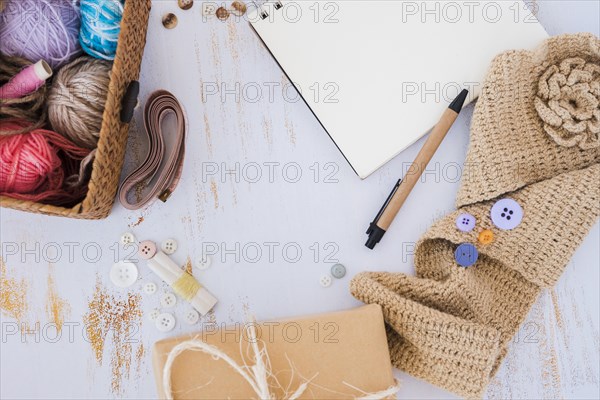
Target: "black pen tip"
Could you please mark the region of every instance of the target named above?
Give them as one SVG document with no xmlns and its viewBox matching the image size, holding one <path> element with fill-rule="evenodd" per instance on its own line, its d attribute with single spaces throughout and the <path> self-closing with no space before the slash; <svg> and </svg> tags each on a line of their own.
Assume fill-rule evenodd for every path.
<svg viewBox="0 0 600 400">
<path fill-rule="evenodd" d="M 456 112 L 456 113 L 460 113 L 461 110 L 468 94 L 468 90 L 464 89 L 463 89 L 457 97 L 453 100 L 449 106 L 449 108 Z"/>
<path fill-rule="evenodd" d="M 370 249 L 373 249 L 377 243 L 379 243 L 382 238 L 386 232 L 385 230 L 381 228 L 374 222 L 372 222 L 369 227 L 369 231 L 368 229 L 367 233 L 369 236 L 367 241 L 364 245 Z"/>
</svg>

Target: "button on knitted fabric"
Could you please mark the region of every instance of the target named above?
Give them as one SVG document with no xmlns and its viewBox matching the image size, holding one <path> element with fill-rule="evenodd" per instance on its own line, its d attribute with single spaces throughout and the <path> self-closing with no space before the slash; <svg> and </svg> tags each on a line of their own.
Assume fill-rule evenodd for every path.
<svg viewBox="0 0 600 400">
<path fill-rule="evenodd" d="M 492 221 L 497 228 L 504 230 L 511 230 L 517 227 L 520 223 L 523 217 L 523 212 L 521 206 L 515 201 L 509 198 L 505 198 L 496 202 L 492 207 L 490 213 Z"/>
<path fill-rule="evenodd" d="M 472 215 L 465 213 L 463 213 L 458 216 L 456 220 L 456 225 L 459 230 L 466 232 L 473 230 L 476 224 L 476 220 L 475 219 Z"/>
<path fill-rule="evenodd" d="M 481 244 L 485 245 L 490 244 L 492 243 L 494 239 L 494 234 L 492 230 L 487 229 L 482 231 L 481 231 L 478 236 L 478 240 Z"/>
<path fill-rule="evenodd" d="M 462 212 L 468 212 L 485 226 L 491 225 L 489 209 L 495 201 L 489 201 L 469 206 L 448 215 L 431 227 L 417 245 L 415 256 L 416 277 L 386 272 L 362 272 L 351 280 L 351 293 L 362 302 L 381 304 L 388 326 L 388 340 L 393 364 L 401 370 L 465 397 L 478 398 L 482 396 L 489 381 L 505 356 L 508 344 L 516 332 L 542 289 L 553 286 L 560 276 L 572 255 L 600 214 L 600 165 L 596 164 L 583 170 L 569 172 L 548 180 L 528 186 L 511 195 L 526 209 L 526 216 L 518 227 L 509 231 L 497 231 L 493 245 L 478 246 L 479 256 L 476 264 L 467 268 L 459 266 L 455 260 L 455 247 L 466 240 L 477 244 L 477 231 L 466 233 L 456 230 L 455 219 Z"/>
<path fill-rule="evenodd" d="M 488 384 L 506 355 L 508 345 L 542 290 L 555 284 L 574 253 L 600 215 L 600 152 L 598 148 L 584 149 L 578 146 L 567 147 L 553 139 L 543 128 L 544 123 L 536 111 L 534 101 L 540 76 L 550 66 L 570 57 L 578 57 L 597 64 L 600 60 L 600 39 L 590 34 L 557 36 L 548 40 L 536 51 L 509 51 L 494 58 L 483 87 L 483 92 L 475 108 L 471 129 L 471 139 L 465 167 L 475 169 L 465 172 L 457 199 L 458 209 L 435 223 L 418 242 L 415 252 L 415 276 L 386 272 L 363 272 L 352 278 L 350 291 L 358 300 L 381 305 L 386 319 L 389 346 L 393 364 L 400 369 L 464 397 L 473 398 L 482 397 Z M 493 228 L 492 211 L 494 203 L 505 198 L 513 199 L 523 210 L 519 224 L 506 230 L 494 228 L 492 243 L 484 244 L 478 241 L 479 229 L 464 232 L 457 229 L 456 218 L 466 212 L 476 219 L 478 228 Z M 478 250 L 478 262 L 467 268 L 462 267 L 455 261 L 455 250 L 460 243 L 472 243 Z"/>
<path fill-rule="evenodd" d="M 473 265 L 477 262 L 478 257 L 478 253 L 477 248 L 473 245 L 469 243 L 462 243 L 456 248 L 455 253 L 455 258 L 457 263 L 461 266 L 465 267 L 469 267 Z"/>
</svg>

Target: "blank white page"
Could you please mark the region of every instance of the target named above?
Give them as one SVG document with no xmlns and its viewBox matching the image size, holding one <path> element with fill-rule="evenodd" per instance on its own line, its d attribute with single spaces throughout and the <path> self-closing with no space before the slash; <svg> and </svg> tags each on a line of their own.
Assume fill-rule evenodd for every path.
<svg viewBox="0 0 600 400">
<path fill-rule="evenodd" d="M 269 15 L 263 20 L 256 11 L 249 14 L 250 23 L 332 139 L 361 178 L 365 178 L 429 131 L 453 98 L 465 87 L 470 91 L 469 102 L 477 96 L 488 66 L 495 55 L 509 49 L 532 49 L 547 37 L 546 32 L 521 0 L 446 2 L 416 1 L 310 1 L 281 1 L 283 8 L 275 10 L 274 3 L 265 3 L 261 8 Z"/>
</svg>

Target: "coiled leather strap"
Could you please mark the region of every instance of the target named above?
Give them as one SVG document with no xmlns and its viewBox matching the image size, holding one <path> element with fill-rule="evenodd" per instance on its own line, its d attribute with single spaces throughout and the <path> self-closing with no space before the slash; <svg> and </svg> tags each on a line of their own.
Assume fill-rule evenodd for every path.
<svg viewBox="0 0 600 400">
<path fill-rule="evenodd" d="M 126 208 L 132 210 L 140 209 L 157 197 L 163 201 L 167 199 L 178 183 L 184 158 L 186 125 L 184 112 L 178 100 L 169 92 L 162 90 L 152 93 L 144 109 L 144 128 L 149 140 L 149 148 L 145 161 L 124 179 L 119 190 L 119 201 Z M 176 124 L 175 132 L 165 132 L 163 126 L 164 119 L 171 114 L 174 116 Z M 140 195 L 136 195 L 136 201 L 131 203 L 128 199 L 129 192 L 140 184 L 147 186 Z"/>
</svg>

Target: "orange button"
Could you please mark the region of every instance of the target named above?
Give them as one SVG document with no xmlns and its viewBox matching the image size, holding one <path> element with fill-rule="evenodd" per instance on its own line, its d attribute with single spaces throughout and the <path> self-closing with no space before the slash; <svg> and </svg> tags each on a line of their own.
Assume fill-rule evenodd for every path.
<svg viewBox="0 0 600 400">
<path fill-rule="evenodd" d="M 479 242 L 485 245 L 492 243 L 494 239 L 494 235 L 492 231 L 488 229 L 481 231 L 478 236 L 478 238 Z"/>
</svg>

